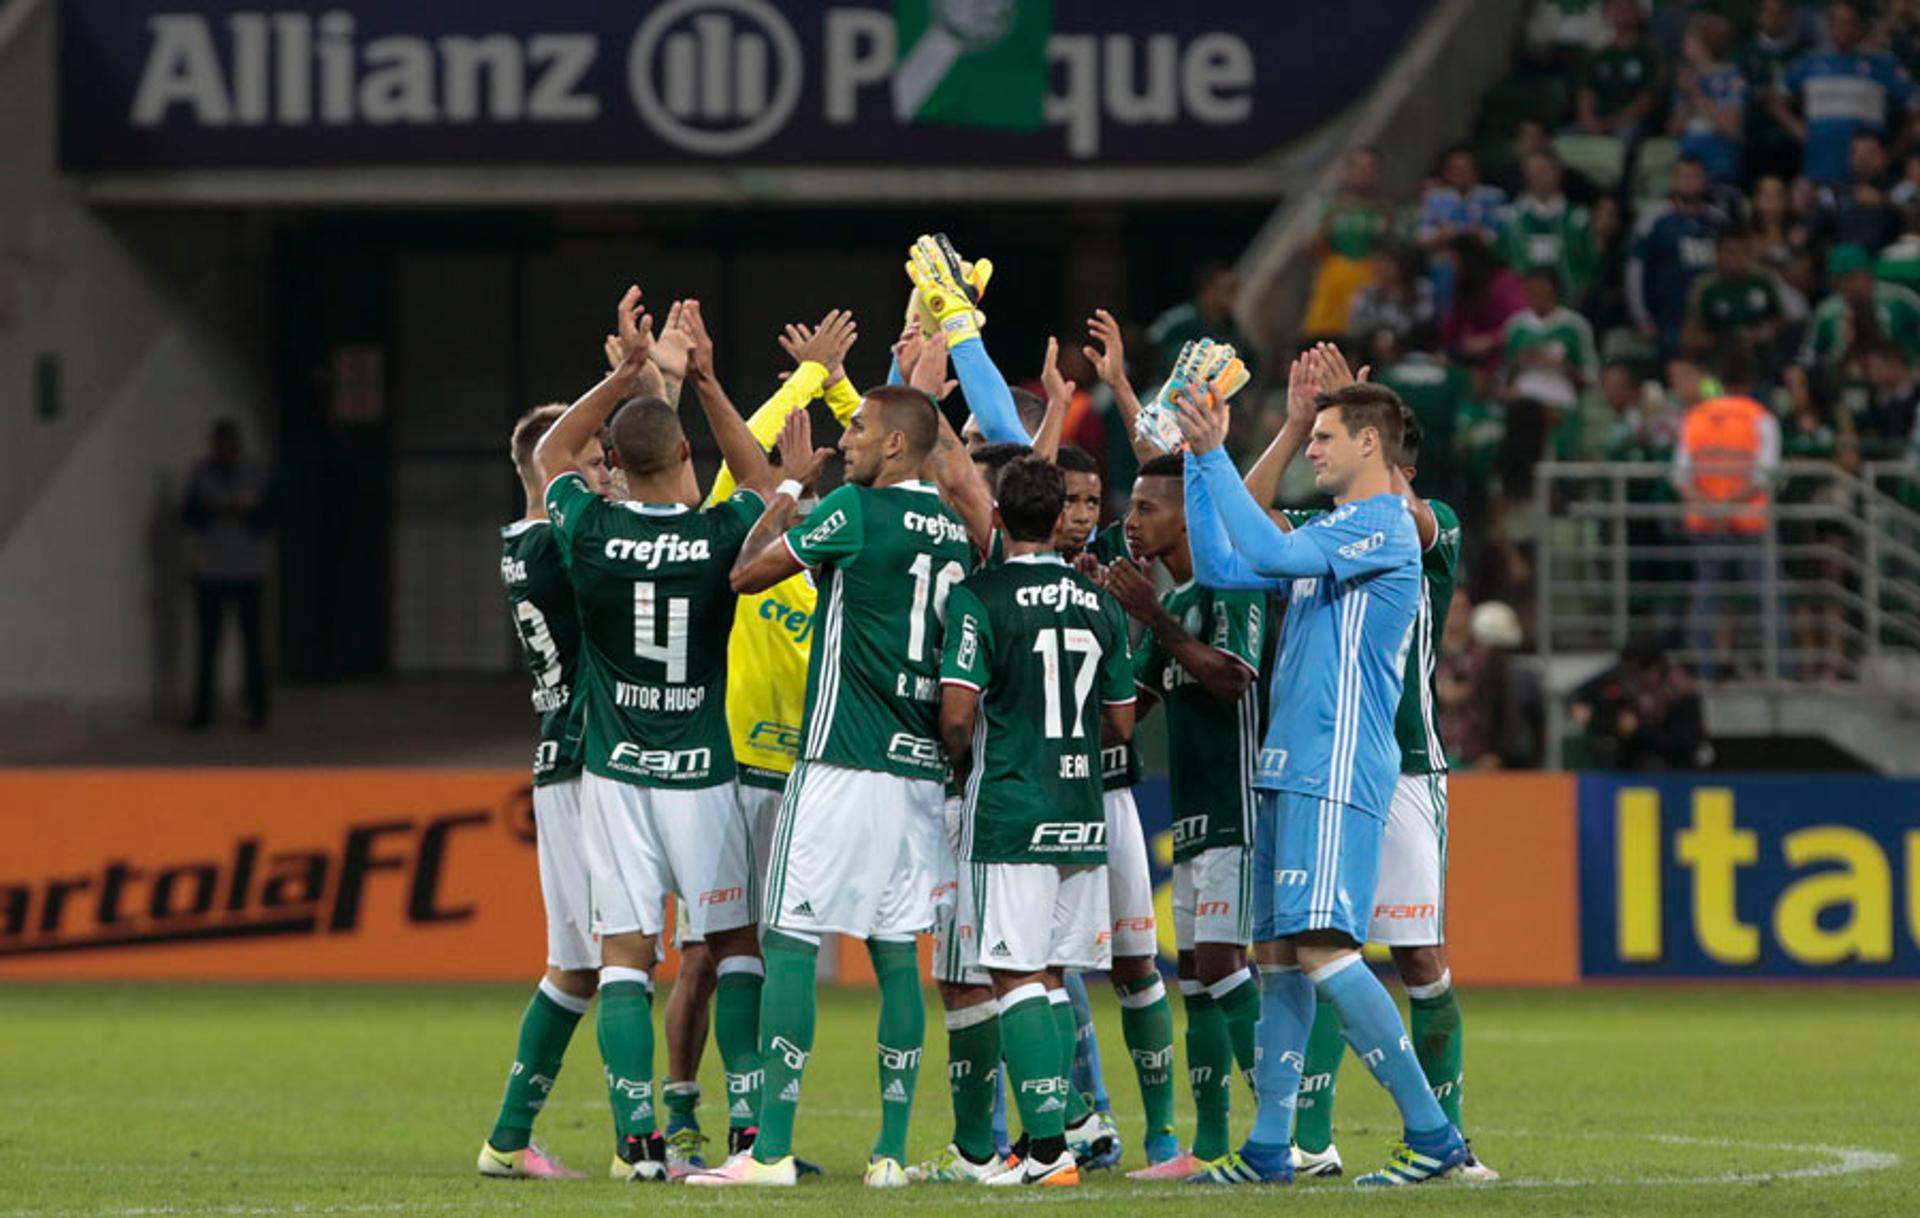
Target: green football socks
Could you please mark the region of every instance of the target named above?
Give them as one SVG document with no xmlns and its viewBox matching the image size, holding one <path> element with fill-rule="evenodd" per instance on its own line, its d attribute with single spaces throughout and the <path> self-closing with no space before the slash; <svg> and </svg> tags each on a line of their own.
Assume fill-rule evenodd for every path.
<svg viewBox="0 0 1920 1218">
<path fill-rule="evenodd" d="M 1171 1010 L 1162 980 L 1157 973 L 1149 977 L 1114 983 L 1121 1010 L 1123 1037 L 1130 1052 L 1142 1094 L 1148 1137 L 1174 1131 L 1173 1035 Z"/>
<path fill-rule="evenodd" d="M 1463 1049 L 1460 1012 L 1451 981 L 1450 971 L 1443 971 L 1441 978 L 1429 986 L 1407 986 L 1410 1006 L 1409 1029 L 1416 1055 L 1427 1080 L 1448 1120 L 1457 1128 L 1463 1128 L 1461 1112 L 1463 1072 Z"/>
<path fill-rule="evenodd" d="M 601 968 L 597 1027 L 616 1135 L 621 1141 L 630 1136 L 647 1137 L 657 1130 L 653 1096 L 653 1030 L 651 1014 L 652 982 L 646 970 L 609 966 Z"/>
<path fill-rule="evenodd" d="M 715 1039 L 723 1064 L 728 1094 L 728 1119 L 730 1128 L 742 1129 L 757 1126 L 759 1117 L 761 1078 L 759 1027 L 765 972 L 761 959 L 753 956 L 739 955 L 722 958 L 717 965 L 714 1024 Z"/>
<path fill-rule="evenodd" d="M 1047 997 L 1055 1029 L 1055 1036 L 1053 1042 L 1063 1055 L 1057 1065 L 1061 1077 L 1067 1081 L 1063 1128 L 1074 1128 L 1093 1113 L 1087 1097 L 1071 1084 L 1073 1058 L 1077 1045 L 1078 1022 L 1068 994 L 1064 989 L 1047 991 Z"/>
<path fill-rule="evenodd" d="M 949 1079 L 954 1115 L 954 1144 L 975 1163 L 991 1159 L 996 1149 L 992 1128 L 1001 1052 L 1001 1035 L 997 1004 L 991 1000 L 947 1013 Z"/>
<path fill-rule="evenodd" d="M 498 1116 L 487 1141 L 497 1150 L 513 1152 L 528 1146 L 535 1117 L 545 1103 L 559 1071 L 566 1048 L 590 1001 L 564 993 L 544 977 L 522 1016 L 515 1055 Z"/>
<path fill-rule="evenodd" d="M 1215 1001 L 1196 980 L 1180 981 L 1186 1016 L 1185 1044 L 1190 1084 L 1196 1111 L 1196 1129 L 1191 1149 L 1194 1156 L 1204 1160 L 1218 1159 L 1229 1150 L 1230 1079 L 1233 1057 L 1225 1018 Z"/>
<path fill-rule="evenodd" d="M 908 1131 L 925 1038 L 925 1012 L 915 940 L 869 939 L 867 945 L 881 997 L 876 1050 L 881 1100 L 882 1128 L 873 1150 L 874 1157 L 905 1161 Z"/>
<path fill-rule="evenodd" d="M 766 931 L 762 946 L 766 971 L 760 1020 L 761 1054 L 765 1069 L 759 1119 L 760 1123 L 752 1153 L 757 1161 L 766 1165 L 791 1154 L 795 1116 L 800 1093 L 800 1080 L 813 1044 L 815 1025 L 815 978 L 817 943 L 775 930 Z"/>
<path fill-rule="evenodd" d="M 1256 1045 L 1255 1029 L 1261 1014 L 1260 988 L 1251 970 L 1241 969 L 1224 979 L 1209 986 L 1208 991 L 1224 1018 L 1235 1064 L 1251 1091 Z"/>
<path fill-rule="evenodd" d="M 1015 988 L 1001 998 L 1000 1037 L 1014 1100 L 1019 1112 L 1023 1132 L 1034 1142 L 1061 1137 L 1068 1123 L 1066 1107 L 1058 1101 L 1072 1089 L 1066 1078 L 1072 1051 L 1072 1041 L 1061 1042 L 1059 1007 L 1070 1027 L 1073 1014 L 1069 1003 L 1052 1004 L 1043 985 L 1033 983 Z"/>
</svg>

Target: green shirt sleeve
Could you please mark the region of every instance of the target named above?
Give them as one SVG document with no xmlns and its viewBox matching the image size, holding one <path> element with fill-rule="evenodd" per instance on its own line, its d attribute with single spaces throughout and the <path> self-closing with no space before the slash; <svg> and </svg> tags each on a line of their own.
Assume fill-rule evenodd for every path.
<svg viewBox="0 0 1920 1218">
<path fill-rule="evenodd" d="M 1454 578 L 1458 569 L 1461 546 L 1461 526 L 1457 515 L 1449 505 L 1436 500 L 1428 500 L 1427 505 L 1435 516 L 1436 534 L 1433 542 L 1422 555 L 1422 571 L 1450 580 Z"/>
<path fill-rule="evenodd" d="M 1242 662 L 1251 671 L 1258 672 L 1266 625 L 1266 606 L 1264 594 L 1251 591 L 1219 591 L 1214 593 L 1208 639 L 1212 647 Z"/>
<path fill-rule="evenodd" d="M 1115 602 L 1107 608 L 1107 616 L 1113 639 L 1112 650 L 1102 659 L 1101 686 L 1102 703 L 1108 705 L 1129 703 L 1135 700 L 1134 662 L 1129 647 L 1129 633 L 1124 613 Z"/>
<path fill-rule="evenodd" d="M 824 498 L 804 522 L 784 534 L 785 544 L 798 561 L 809 568 L 857 556 L 864 542 L 862 501 L 859 489 L 852 485 L 844 485 Z"/>
<path fill-rule="evenodd" d="M 1165 665 L 1169 662 L 1169 655 L 1158 643 L 1157 639 L 1149 633 L 1143 639 L 1139 648 L 1133 655 L 1133 682 L 1138 693 L 1156 701 L 1161 698 Z"/>
<path fill-rule="evenodd" d="M 558 541 L 563 559 L 570 561 L 574 537 L 584 522 L 603 502 L 589 487 L 584 477 L 576 470 L 571 470 L 556 477 L 549 483 L 544 498 L 551 526 Z"/>
<path fill-rule="evenodd" d="M 704 511 L 716 525 L 716 541 L 721 552 L 730 555 L 736 553 L 747 535 L 764 511 L 765 505 L 759 494 L 751 489 L 740 489 L 724 500 L 707 507 Z"/>
<path fill-rule="evenodd" d="M 953 588 L 949 594 L 942 651 L 941 682 L 960 684 L 978 691 L 986 687 L 992 659 L 992 634 L 986 610 L 976 595 L 962 584 Z"/>
</svg>

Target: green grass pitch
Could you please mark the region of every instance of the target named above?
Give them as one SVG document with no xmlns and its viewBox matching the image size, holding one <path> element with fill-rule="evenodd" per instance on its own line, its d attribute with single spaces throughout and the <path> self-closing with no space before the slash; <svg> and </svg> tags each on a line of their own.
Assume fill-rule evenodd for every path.
<svg viewBox="0 0 1920 1218">
<path fill-rule="evenodd" d="M 817 1047 L 801 1110 L 798 1145 L 830 1174 L 794 1193 L 709 1195 L 673 1186 L 620 1186 L 604 1179 L 611 1140 L 592 1029 L 584 1023 L 537 1134 L 559 1155 L 596 1176 L 581 1184 L 481 1181 L 472 1162 L 493 1115 L 526 987 L 38 986 L 0 987 L 0 1217 L 67 1214 L 184 1215 L 735 1212 L 779 1208 L 784 1213 L 972 1212 L 983 1206 L 1043 1204 L 1089 1214 L 1150 1205 L 1156 1214 L 1214 1214 L 1291 1206 L 1317 1213 L 1906 1214 L 1920 1212 L 1920 995 L 1910 988 L 1631 988 L 1462 994 L 1468 1033 L 1466 1117 L 1481 1157 L 1508 1175 L 1498 1186 L 1438 1184 L 1390 1195 L 1360 1194 L 1344 1181 L 1226 1193 L 1096 1175 L 1078 1192 L 1004 1195 L 959 1185 L 867 1194 L 859 1175 L 876 1126 L 871 991 L 824 991 Z M 1352 1170 L 1378 1165 L 1394 1135 L 1387 1101 L 1352 1059 L 1343 1071 L 1338 1140 Z M 929 994 L 929 1046 L 916 1108 L 913 1153 L 929 1156 L 944 1143 L 948 1119 L 939 1010 Z M 1128 1143 L 1128 1167 L 1139 1166 L 1140 1110 L 1111 995 L 1095 991 L 1109 1084 Z M 724 1123 L 715 1055 L 710 1049 L 703 1114 L 713 1133 Z M 1237 1126 L 1246 1124 L 1244 1094 L 1235 1092 Z"/>
</svg>

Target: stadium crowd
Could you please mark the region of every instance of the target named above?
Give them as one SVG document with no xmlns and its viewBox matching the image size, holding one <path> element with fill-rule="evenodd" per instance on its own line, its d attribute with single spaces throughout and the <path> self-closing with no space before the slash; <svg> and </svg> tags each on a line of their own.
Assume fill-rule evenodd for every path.
<svg viewBox="0 0 1920 1218">
<path fill-rule="evenodd" d="M 1920 148 L 1913 147 L 1920 4 L 1773 0 L 1541 0 L 1526 29 L 1518 70 L 1486 97 L 1475 142 L 1447 149 L 1416 197 L 1389 197 L 1378 150 L 1351 150 L 1342 188 L 1326 210 L 1304 339 L 1336 338 L 1415 408 L 1429 440 L 1422 486 L 1459 506 L 1469 540 L 1467 597 L 1513 605 L 1528 641 L 1534 636 L 1533 467 L 1544 458 L 1675 463 L 1669 498 L 1791 502 L 1814 491 L 1773 477 L 1780 457 L 1829 459 L 1852 471 L 1864 460 L 1920 459 L 1920 380 Z M 1807 676 L 1831 672 L 1845 658 L 1798 606 L 1784 606 Z M 1721 486 L 1690 456 L 1704 445 L 1748 454 L 1752 483 Z M 1683 526 L 1686 541 L 1744 542 L 1749 523 L 1733 509 Z M 1722 580 L 1756 578 L 1756 556 L 1695 577 L 1696 596 L 1710 607 Z M 1713 671 L 1711 626 L 1692 622 L 1671 643 L 1696 645 Z"/>
</svg>

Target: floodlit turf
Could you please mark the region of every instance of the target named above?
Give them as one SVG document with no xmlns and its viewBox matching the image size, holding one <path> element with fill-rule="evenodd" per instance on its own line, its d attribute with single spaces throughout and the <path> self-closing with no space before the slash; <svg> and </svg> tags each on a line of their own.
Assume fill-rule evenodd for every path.
<svg viewBox="0 0 1920 1218">
<path fill-rule="evenodd" d="M 592 1030 L 584 1024 L 538 1133 L 553 1151 L 596 1177 L 578 1185 L 480 1181 L 472 1165 L 493 1114 L 526 990 L 500 987 L 0 987 L 0 1214 L 608 1213 L 771 1208 L 790 1213 L 950 1212 L 998 1204 L 1153 1207 L 1155 1213 L 1243 1212 L 1280 1205 L 1331 1213 L 1817 1213 L 1920 1213 L 1920 993 L 1908 988 L 1662 989 L 1466 993 L 1469 1129 L 1483 1158 L 1509 1175 L 1501 1186 L 1432 1185 L 1390 1196 L 1360 1195 L 1346 1182 L 1309 1183 L 1284 1194 L 1136 1184 L 1104 1172 L 1076 1193 L 1003 1195 L 967 1186 L 924 1186 L 883 1194 L 862 1191 L 859 1171 L 877 1124 L 870 991 L 826 992 L 797 1141 L 830 1175 L 793 1193 L 708 1195 L 670 1186 L 620 1186 L 605 1180 L 610 1129 Z M 1342 1079 L 1339 1143 L 1351 1167 L 1375 1166 L 1393 1137 L 1385 1098 L 1351 1058 Z M 1139 1166 L 1139 1104 L 1111 996 L 1096 992 L 1109 1081 L 1128 1141 L 1128 1167 Z M 944 1040 L 930 995 L 931 1041 L 918 1099 L 912 1149 L 929 1156 L 945 1142 Z M 704 1114 L 716 1134 L 723 1121 L 714 1053 L 709 1052 Z M 1245 1126 L 1245 1097 L 1235 1092 L 1237 1126 Z"/>
</svg>

